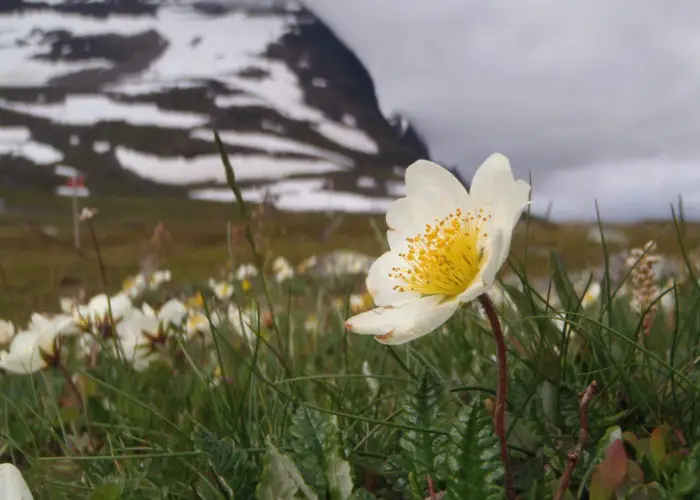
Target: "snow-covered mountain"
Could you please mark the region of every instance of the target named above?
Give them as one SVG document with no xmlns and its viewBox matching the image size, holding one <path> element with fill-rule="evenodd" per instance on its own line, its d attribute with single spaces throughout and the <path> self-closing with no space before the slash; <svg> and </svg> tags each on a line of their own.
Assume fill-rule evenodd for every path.
<svg viewBox="0 0 700 500">
<path fill-rule="evenodd" d="M 66 165 L 85 174 L 91 193 L 168 194 L 223 200 L 231 198 L 211 131 L 212 127 L 219 129 L 247 198 L 254 202 L 269 193 L 277 198 L 278 207 L 301 210 L 334 209 L 352 211 L 383 210 L 391 199 L 401 194 L 400 168 L 429 153 L 406 119 L 399 116 L 384 117 L 380 111 L 371 78 L 359 60 L 320 21 L 294 1 L 159 0 L 1 0 L 0 9 L 0 179 L 3 186 L 38 187 L 52 191 L 62 183 Z"/>
</svg>

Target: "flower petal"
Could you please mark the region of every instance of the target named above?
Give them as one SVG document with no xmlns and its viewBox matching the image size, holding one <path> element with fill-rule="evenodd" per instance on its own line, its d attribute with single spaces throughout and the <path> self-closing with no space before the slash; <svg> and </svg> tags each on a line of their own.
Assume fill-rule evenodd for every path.
<svg viewBox="0 0 700 500">
<path fill-rule="evenodd" d="M 175 326 L 181 325 L 187 314 L 187 308 L 179 299 L 171 299 L 161 307 L 157 315 L 163 322 L 165 324 L 171 324 Z"/>
<path fill-rule="evenodd" d="M 502 154 L 497 153 L 488 157 L 477 170 L 473 178 L 470 188 L 470 194 L 474 203 L 478 206 L 490 212 L 492 216 L 492 221 L 488 245 L 489 249 L 489 261 L 483 273 L 483 280 L 487 286 L 491 286 L 496 274 L 507 258 L 510 248 L 513 229 L 520 219 L 523 211 L 528 204 L 531 187 L 528 183 L 522 180 L 515 181 L 512 172 L 509 160 Z"/>
<path fill-rule="evenodd" d="M 503 199 L 504 186 L 510 190 L 510 186 L 515 183 L 510 163 L 507 157 L 499 153 L 495 153 L 490 156 L 477 168 L 470 185 L 470 194 L 475 204 L 482 208 L 497 206 Z"/>
<path fill-rule="evenodd" d="M 345 326 L 353 333 L 374 335 L 377 340 L 385 344 L 394 345 L 401 344 L 418 338 L 431 332 L 440 326 L 452 316 L 460 305 L 458 301 L 442 302 L 443 296 L 427 296 L 419 299 L 408 301 L 396 307 L 379 307 L 347 319 Z"/>
<path fill-rule="evenodd" d="M 395 252 L 391 251 L 385 253 L 374 261 L 369 270 L 366 282 L 366 286 L 368 291 L 373 298 L 376 306 L 387 306 L 399 301 L 416 299 L 420 297 L 420 294 L 409 292 L 402 292 L 394 290 L 394 286 L 399 286 L 403 283 L 389 276 L 393 267 L 402 267 L 402 261 Z"/>
<path fill-rule="evenodd" d="M 469 201 L 469 195 L 463 185 L 453 174 L 443 167 L 435 163 L 425 160 L 418 160 L 409 166 L 406 171 L 406 197 L 396 200 L 389 208 L 386 218 L 390 230 L 396 231 L 405 238 L 415 236 L 424 232 L 426 224 L 431 224 L 459 208 L 466 212 L 471 205 Z M 402 239 L 391 236 L 390 246 L 392 250 L 399 250 L 394 246 Z"/>
<path fill-rule="evenodd" d="M 33 500 L 33 497 L 21 473 L 17 467 L 9 463 L 0 464 L 0 490 L 2 493 L 3 498 L 18 500 Z"/>
<path fill-rule="evenodd" d="M 428 201 L 434 201 L 439 203 L 447 199 L 461 201 L 468 198 L 468 194 L 465 188 L 459 180 L 450 172 L 445 168 L 433 162 L 425 160 L 418 160 L 412 164 L 407 168 L 405 177 L 407 198 L 419 198 Z"/>
</svg>

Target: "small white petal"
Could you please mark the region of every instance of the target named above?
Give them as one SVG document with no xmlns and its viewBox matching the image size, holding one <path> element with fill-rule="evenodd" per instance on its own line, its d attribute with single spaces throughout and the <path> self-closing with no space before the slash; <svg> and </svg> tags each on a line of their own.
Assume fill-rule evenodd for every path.
<svg viewBox="0 0 700 500">
<path fill-rule="evenodd" d="M 509 160 L 503 154 L 495 153 L 490 156 L 479 166 L 474 175 L 470 185 L 470 194 L 475 204 L 481 208 L 492 207 L 502 203 L 504 187 L 509 187 L 515 183 L 512 172 Z"/>
<path fill-rule="evenodd" d="M 158 313 L 158 317 L 166 324 L 171 324 L 175 326 L 181 325 L 187 314 L 187 307 L 180 301 L 176 299 L 171 299 L 162 306 Z"/>
<path fill-rule="evenodd" d="M 2 498 L 5 498 L 9 500 L 33 500 L 33 497 L 20 471 L 12 464 L 8 463 L 0 464 L 0 491 L 2 494 Z"/>
<path fill-rule="evenodd" d="M 152 306 L 151 306 L 147 303 L 145 301 L 142 305 L 141 309 L 143 313 L 144 314 L 148 316 L 153 316 L 153 317 L 157 316 L 156 312 L 155 311 Z"/>
<path fill-rule="evenodd" d="M 391 345 L 401 344 L 418 338 L 431 332 L 440 326 L 452 316 L 460 305 L 458 301 L 441 302 L 443 298 L 439 296 L 428 296 L 416 300 L 408 301 L 396 307 L 379 307 L 352 317 L 346 321 L 346 328 L 355 333 L 362 334 L 375 335 L 380 342 Z"/>
<path fill-rule="evenodd" d="M 386 306 L 394 303 L 398 301 L 409 300 L 419 298 L 420 294 L 412 292 L 401 292 L 393 289 L 394 286 L 402 286 L 403 282 L 389 277 L 393 267 L 403 267 L 404 264 L 395 252 L 391 251 L 384 254 L 374 261 L 369 270 L 366 282 L 366 286 L 376 305 L 379 306 Z"/>
<path fill-rule="evenodd" d="M 498 272 L 507 258 L 510 248 L 510 230 L 508 233 L 507 247 L 505 241 L 506 237 L 503 231 L 500 227 L 494 227 L 487 240 L 486 257 L 486 261 L 481 271 L 480 280 L 486 288 L 490 288 L 495 281 Z"/>
<path fill-rule="evenodd" d="M 443 167 L 435 163 L 424 160 L 418 160 L 408 167 L 406 171 L 406 197 L 396 200 L 389 208 L 386 218 L 390 230 L 396 231 L 405 238 L 412 237 L 424 232 L 426 224 L 433 224 L 436 219 L 441 219 L 459 208 L 465 212 L 471 207 L 469 195 L 463 185 L 453 174 Z M 393 236 L 390 245 L 392 250 L 399 252 L 400 248 L 395 248 L 400 239 Z"/>
<path fill-rule="evenodd" d="M 470 197 L 462 184 L 453 174 L 443 167 L 435 163 L 425 160 L 418 160 L 407 168 L 405 177 L 407 198 L 417 198 L 429 203 L 433 211 L 438 206 L 447 201 L 451 201 L 459 207 Z"/>
</svg>

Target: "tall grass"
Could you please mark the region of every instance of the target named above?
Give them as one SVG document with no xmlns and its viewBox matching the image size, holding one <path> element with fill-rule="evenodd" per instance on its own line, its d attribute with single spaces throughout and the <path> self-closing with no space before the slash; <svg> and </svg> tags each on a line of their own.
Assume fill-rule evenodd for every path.
<svg viewBox="0 0 700 500">
<path fill-rule="evenodd" d="M 18 464 L 37 499 L 75 499 L 416 498 L 503 498 L 503 468 L 490 420 L 496 385 L 495 345 L 486 320 L 476 308 L 466 307 L 433 334 L 403 346 L 385 347 L 367 337 L 349 335 L 343 325 L 351 309 L 349 294 L 362 292 L 361 276 L 334 277 L 303 275 L 278 283 L 262 274 L 248 293 L 237 286 L 231 302 L 252 313 L 222 320 L 230 304 L 211 295 L 203 281 L 186 284 L 189 292 L 202 289 L 212 330 L 189 341 L 176 334 L 146 371 L 137 371 L 118 356 L 103 355 L 92 368 L 79 355 L 78 338 L 65 340 L 62 364 L 72 376 L 72 385 L 62 371 L 49 369 L 33 375 L 6 375 L 1 378 L 0 437 L 2 460 Z M 700 432 L 700 382 L 696 368 L 700 331 L 700 292 L 691 263 L 670 291 L 671 305 L 660 306 L 643 342 L 639 341 L 646 310 L 636 310 L 630 300 L 629 279 L 614 283 L 606 266 L 598 299 L 583 298 L 593 279 L 575 282 L 557 254 L 550 255 L 551 290 L 533 285 L 526 270 L 527 260 L 512 259 L 508 268 L 517 280 L 501 287 L 511 300 L 495 302 L 506 332 L 509 363 L 506 425 L 515 485 L 521 499 L 553 499 L 568 465 L 571 473 L 565 498 L 698 498 L 700 494 L 698 440 Z M 174 294 L 160 289 L 137 299 L 156 306 Z M 246 237 L 261 272 L 267 266 L 250 230 Z M 580 393 L 596 381 L 596 390 L 580 408 Z M 236 180 L 224 154 L 232 188 Z M 240 197 L 238 208 L 245 218 L 245 205 Z M 587 424 L 581 434 L 581 416 Z"/>
</svg>

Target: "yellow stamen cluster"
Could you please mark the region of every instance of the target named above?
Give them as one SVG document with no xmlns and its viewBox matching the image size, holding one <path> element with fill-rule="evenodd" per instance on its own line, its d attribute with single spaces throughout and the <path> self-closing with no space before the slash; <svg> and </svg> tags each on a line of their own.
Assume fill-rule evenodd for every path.
<svg viewBox="0 0 700 500">
<path fill-rule="evenodd" d="M 402 292 L 416 292 L 426 295 L 443 295 L 449 298 L 455 297 L 469 287 L 480 271 L 483 258 L 483 247 L 478 243 L 488 236 L 484 226 L 491 218 L 491 214 L 486 213 L 481 209 L 475 213 L 463 213 L 461 208 L 432 224 L 427 224 L 423 233 L 408 239 L 409 246 L 407 252 L 398 255 L 406 264 L 402 267 L 394 267 L 388 277 L 403 282 L 393 289 Z"/>
</svg>

